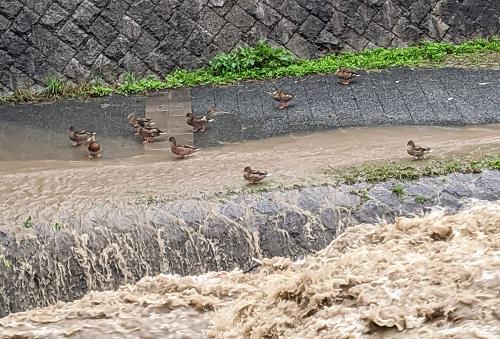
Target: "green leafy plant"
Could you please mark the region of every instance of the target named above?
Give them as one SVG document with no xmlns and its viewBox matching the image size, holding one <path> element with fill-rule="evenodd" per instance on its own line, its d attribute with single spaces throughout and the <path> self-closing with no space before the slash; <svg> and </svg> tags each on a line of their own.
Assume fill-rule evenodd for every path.
<svg viewBox="0 0 500 339">
<path fill-rule="evenodd" d="M 405 193 L 404 188 L 404 186 L 400 184 L 397 184 L 392 187 L 392 193 L 396 194 L 398 197 L 402 197 Z"/>
<path fill-rule="evenodd" d="M 59 79 L 54 76 L 49 76 L 46 81 L 46 93 L 50 96 L 54 96 L 56 97 L 64 94 L 64 85 Z"/>
<path fill-rule="evenodd" d="M 100 85 L 94 85 L 90 87 L 90 95 L 98 97 L 107 96 L 113 94 L 114 90 L 112 87 Z"/>
<path fill-rule="evenodd" d="M 29 215 L 28 218 L 23 222 L 22 226 L 27 229 L 28 228 L 32 228 L 33 224 L 31 215 L 30 217 Z"/>
<path fill-rule="evenodd" d="M 209 68 L 213 75 L 222 75 L 252 70 L 285 67 L 290 65 L 297 61 L 297 58 L 290 52 L 282 48 L 277 48 L 270 46 L 266 41 L 259 41 L 254 47 L 240 46 L 230 53 L 223 53 L 213 58 L 209 63 Z"/>
</svg>

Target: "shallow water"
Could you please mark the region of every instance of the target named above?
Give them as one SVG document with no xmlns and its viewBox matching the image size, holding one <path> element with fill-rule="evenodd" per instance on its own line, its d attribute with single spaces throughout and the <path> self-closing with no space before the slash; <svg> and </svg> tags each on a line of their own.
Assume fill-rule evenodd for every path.
<svg viewBox="0 0 500 339">
<path fill-rule="evenodd" d="M 321 177 L 325 169 L 351 166 L 373 160 L 392 160 L 409 159 L 405 149 L 406 141 L 412 137 L 417 143 L 433 147 L 432 158 L 462 153 L 477 155 L 500 150 L 500 124 L 459 128 L 428 127 L 364 128 L 341 129 L 322 133 L 288 136 L 208 148 L 187 159 L 177 159 L 170 152 L 166 143 L 161 143 L 143 146 L 131 135 L 129 139 L 100 139 L 103 149 L 103 157 L 98 160 L 89 160 L 83 147 L 71 147 L 65 135 L 49 134 L 44 135 L 41 131 L 31 131 L 22 143 L 16 143 L 9 131 L 1 130 L 2 146 L 0 153 L 0 227 L 18 225 L 30 215 L 41 221 L 50 221 L 54 210 L 62 206 L 73 210 L 75 214 L 82 213 L 99 201 L 127 202 L 150 196 L 200 195 L 244 185 L 241 171 L 246 165 L 270 171 L 273 175 L 267 184 L 311 181 Z"/>
<path fill-rule="evenodd" d="M 495 338 L 500 334 L 499 286 L 500 282 L 500 203 L 477 203 L 457 215 L 446 216 L 442 210 L 425 217 L 410 219 L 402 218 L 390 225 L 362 225 L 351 228 L 322 251 L 297 262 L 282 258 L 264 259 L 253 272 L 246 274 L 237 269 L 231 272 L 216 272 L 190 277 L 166 275 L 145 278 L 135 285 L 127 285 L 114 292 L 91 292 L 81 300 L 16 314 L 0 319 L 0 332 L 7 338 L 18 336 L 29 338 L 187 338 L 260 338 L 265 337 L 310 338 Z"/>
</svg>

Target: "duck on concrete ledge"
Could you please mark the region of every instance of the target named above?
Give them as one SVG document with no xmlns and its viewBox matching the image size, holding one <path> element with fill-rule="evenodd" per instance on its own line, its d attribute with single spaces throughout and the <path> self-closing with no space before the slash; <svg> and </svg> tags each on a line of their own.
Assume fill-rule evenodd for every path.
<svg viewBox="0 0 500 339">
<path fill-rule="evenodd" d="M 289 107 L 289 102 L 293 100 L 295 96 L 295 95 L 286 91 L 281 90 L 277 90 L 272 93 L 272 98 L 280 103 L 277 108 L 282 109 Z"/>
<path fill-rule="evenodd" d="M 335 74 L 340 80 L 340 83 L 344 85 L 349 85 L 352 79 L 361 75 L 358 74 L 356 73 L 355 72 L 345 68 L 338 68 Z"/>
</svg>

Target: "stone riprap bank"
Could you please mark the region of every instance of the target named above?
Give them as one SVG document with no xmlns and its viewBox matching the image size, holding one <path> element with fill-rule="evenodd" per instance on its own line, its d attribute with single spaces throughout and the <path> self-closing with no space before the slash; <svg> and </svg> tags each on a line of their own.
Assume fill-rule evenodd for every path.
<svg viewBox="0 0 500 339">
<path fill-rule="evenodd" d="M 376 47 L 402 46 L 422 40 L 446 41 L 460 41 L 468 38 L 493 36 L 499 33 L 500 0 L 248 0 L 37 0 L 0 0 L 0 93 L 6 93 L 17 88 L 43 84 L 49 75 L 76 82 L 87 81 L 97 77 L 111 84 L 128 71 L 141 75 L 148 73 L 163 75 L 176 67 L 196 67 L 202 65 L 210 58 L 223 51 L 228 51 L 238 45 L 253 44 L 260 39 L 266 39 L 291 51 L 301 57 L 315 57 L 328 52 Z"/>
</svg>

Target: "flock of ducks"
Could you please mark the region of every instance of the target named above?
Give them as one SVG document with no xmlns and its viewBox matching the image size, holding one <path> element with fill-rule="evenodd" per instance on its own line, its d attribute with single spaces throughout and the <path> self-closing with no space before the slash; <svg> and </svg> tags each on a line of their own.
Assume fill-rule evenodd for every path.
<svg viewBox="0 0 500 339">
<path fill-rule="evenodd" d="M 154 142 L 154 138 L 167 134 L 154 125 L 156 124 L 149 118 L 137 117 L 134 113 L 130 113 L 127 117 L 127 121 L 134 130 L 135 134 L 142 138 L 143 143 L 147 143 Z M 89 158 L 97 158 L 101 157 L 101 146 L 96 140 L 96 133 L 83 130 L 76 130 L 72 125 L 68 131 L 70 139 L 75 147 L 84 144 L 87 148 Z M 186 123 L 193 128 L 194 133 L 205 131 L 208 124 L 214 121 L 214 119 L 208 118 L 216 111 L 213 107 L 208 110 L 206 115 L 197 117 L 190 113 L 186 113 Z M 168 139 L 172 144 L 170 149 L 172 153 L 182 158 L 194 154 L 201 149 L 188 145 L 182 144 L 177 144 L 176 140 L 173 136 Z M 276 90 L 270 94 L 275 101 L 280 102 L 276 109 L 285 109 L 289 107 L 290 103 L 296 96 L 292 93 L 282 90 Z M 244 179 L 251 183 L 257 183 L 272 175 L 264 170 L 254 170 L 248 166 L 243 169 L 243 175 Z M 418 146 L 411 139 L 407 144 L 407 153 L 418 160 L 422 158 L 432 150 L 428 147 Z M 352 71 L 344 68 L 339 68 L 335 73 L 341 85 L 349 85 L 353 79 L 359 75 Z"/>
</svg>

